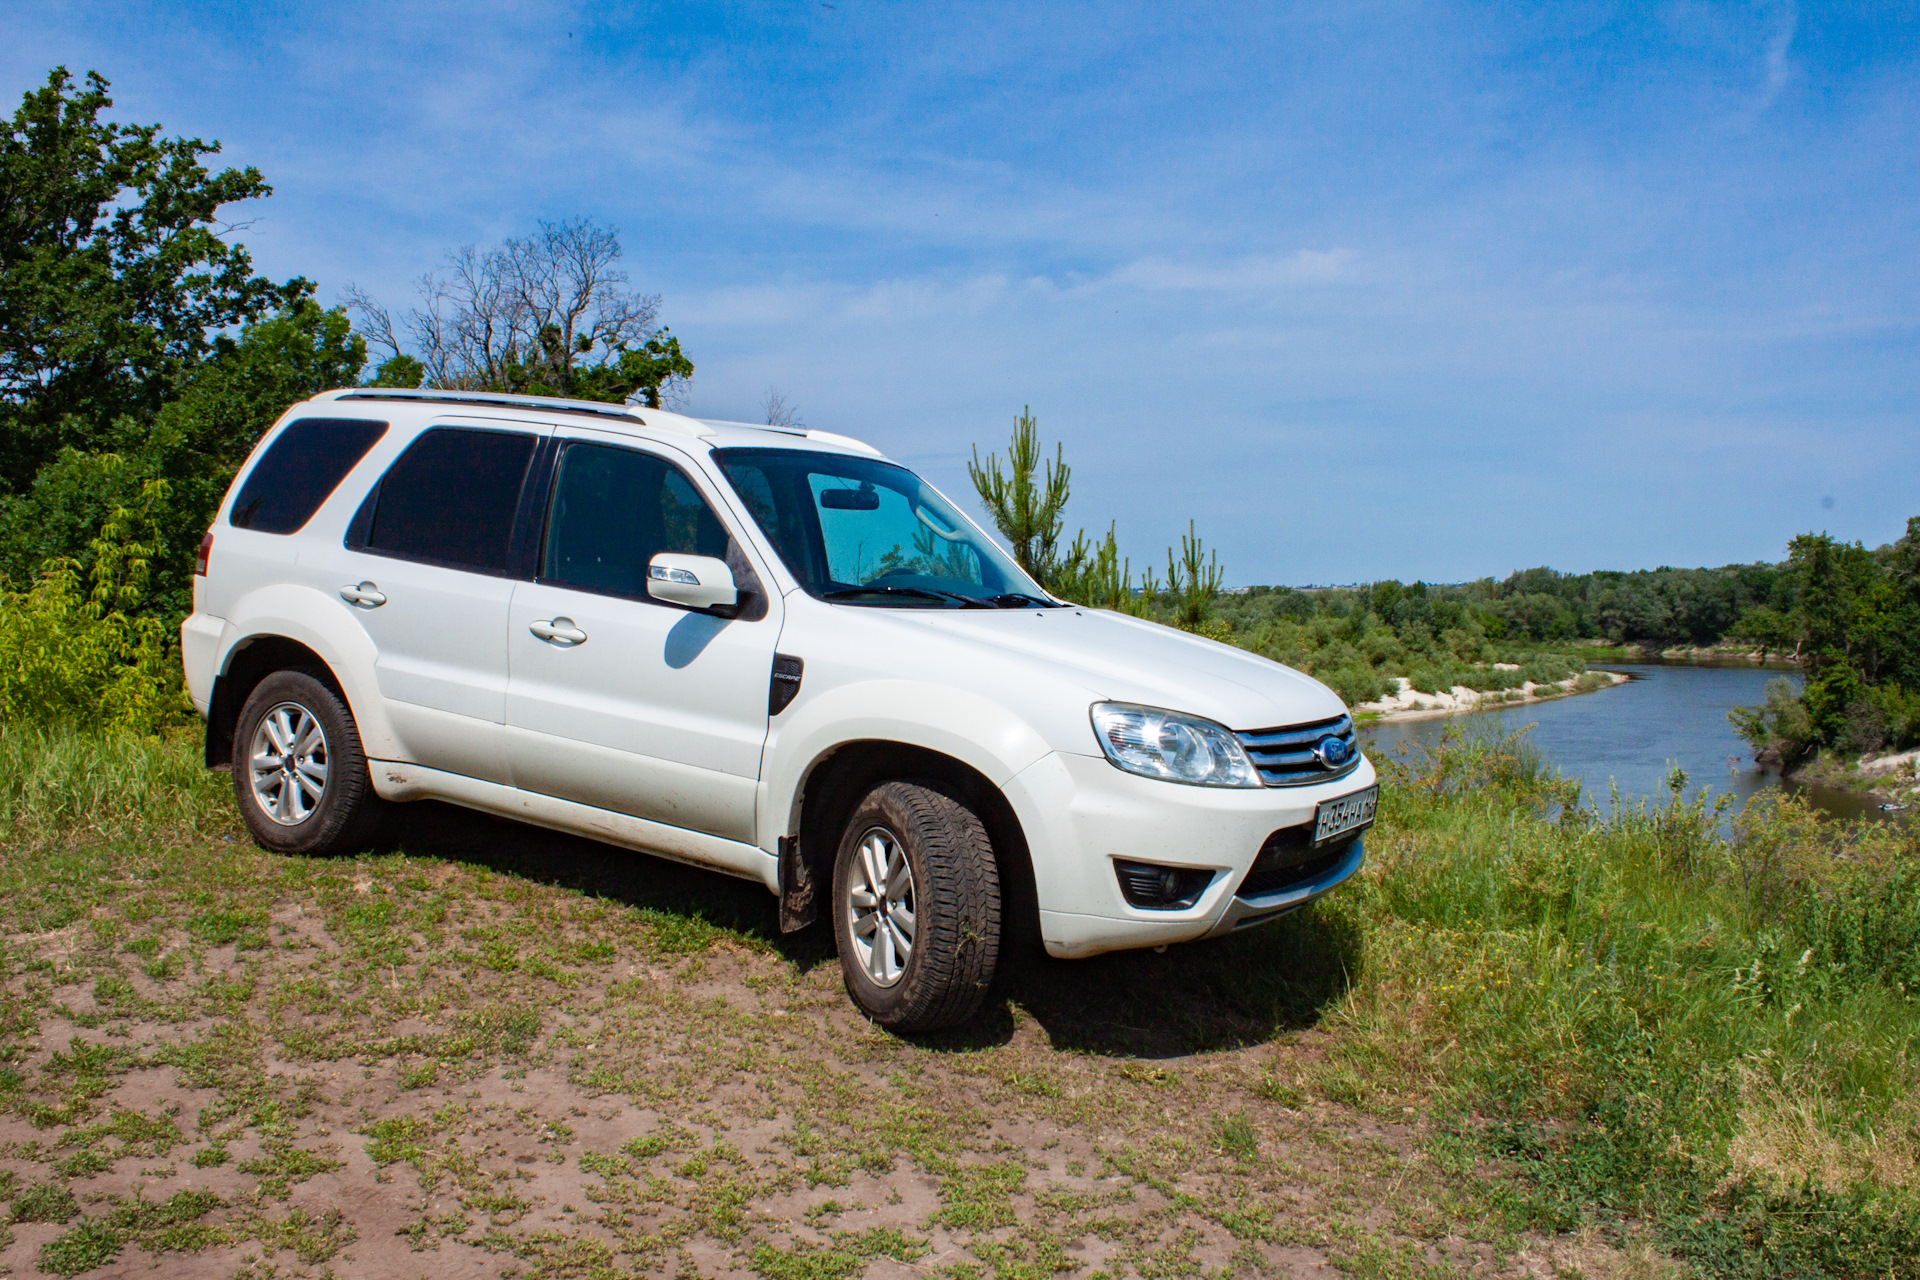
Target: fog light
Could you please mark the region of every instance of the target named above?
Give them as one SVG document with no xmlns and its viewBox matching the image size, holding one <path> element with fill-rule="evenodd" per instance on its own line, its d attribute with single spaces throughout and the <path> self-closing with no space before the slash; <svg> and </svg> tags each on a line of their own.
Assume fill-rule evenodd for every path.
<svg viewBox="0 0 1920 1280">
<path fill-rule="evenodd" d="M 1214 875 L 1212 871 L 1116 860 L 1114 866 L 1124 898 L 1132 906 L 1145 909 L 1176 910 L 1192 907 L 1211 883 Z"/>
</svg>

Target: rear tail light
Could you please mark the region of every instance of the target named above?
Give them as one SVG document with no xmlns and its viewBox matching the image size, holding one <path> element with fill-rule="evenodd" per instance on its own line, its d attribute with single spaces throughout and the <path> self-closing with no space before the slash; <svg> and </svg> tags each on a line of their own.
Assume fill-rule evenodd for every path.
<svg viewBox="0 0 1920 1280">
<path fill-rule="evenodd" d="M 194 571 L 196 576 L 206 576 L 208 568 L 214 537 L 210 529 L 202 538 L 197 551 Z"/>
</svg>

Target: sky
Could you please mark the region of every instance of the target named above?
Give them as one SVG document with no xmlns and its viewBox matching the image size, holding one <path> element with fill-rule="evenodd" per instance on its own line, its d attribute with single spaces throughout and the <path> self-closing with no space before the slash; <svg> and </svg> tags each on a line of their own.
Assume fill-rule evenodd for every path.
<svg viewBox="0 0 1920 1280">
<path fill-rule="evenodd" d="M 1191 524 L 1237 585 L 1462 580 L 1543 564 L 1571 572 L 1777 560 L 1792 535 L 1815 528 L 1874 546 L 1899 536 L 1920 492 L 1920 6 L 1660 3 L 1218 5 L 773 3 L 767 4 L 12 3 L 0 85 L 13 103 L 58 63 L 112 80 L 116 118 L 221 141 L 223 163 L 258 166 L 276 193 L 232 213 L 261 272 L 310 278 L 330 306 L 351 283 L 397 307 L 450 249 L 527 234 L 541 220 L 588 216 L 619 231 L 633 285 L 652 294 L 695 365 L 690 412 L 753 421 L 776 386 L 810 426 L 865 438 L 971 507 L 969 451 L 1001 450 L 1024 405 L 1073 467 L 1067 529 L 1114 530 L 1135 567 L 1158 562 Z"/>
</svg>

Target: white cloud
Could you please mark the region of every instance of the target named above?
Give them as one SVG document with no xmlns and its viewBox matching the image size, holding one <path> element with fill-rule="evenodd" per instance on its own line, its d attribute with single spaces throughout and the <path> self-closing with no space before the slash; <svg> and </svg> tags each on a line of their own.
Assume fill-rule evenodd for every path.
<svg viewBox="0 0 1920 1280">
<path fill-rule="evenodd" d="M 1323 251 L 1302 248 L 1288 255 L 1256 255 L 1218 263 L 1180 262 L 1161 257 L 1150 257 L 1133 260 L 1105 277 L 1101 283 L 1152 291 L 1194 291 L 1228 293 L 1264 293 L 1305 284 L 1330 282 L 1342 276 L 1357 254 L 1343 247 Z"/>
</svg>

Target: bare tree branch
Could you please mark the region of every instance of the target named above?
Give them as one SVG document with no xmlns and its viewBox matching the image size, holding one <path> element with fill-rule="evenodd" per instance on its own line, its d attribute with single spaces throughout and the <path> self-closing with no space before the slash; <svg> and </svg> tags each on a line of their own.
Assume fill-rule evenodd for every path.
<svg viewBox="0 0 1920 1280">
<path fill-rule="evenodd" d="M 645 352 L 664 331 L 657 326 L 661 298 L 629 290 L 617 231 L 577 218 L 560 222 L 541 221 L 534 235 L 506 240 L 498 249 L 483 252 L 470 244 L 449 253 L 439 273 L 427 273 L 415 285 L 419 304 L 398 319 L 355 287 L 346 297 L 369 339 L 402 354 L 402 336 L 422 365 L 427 386 L 452 389 L 539 390 L 563 396 L 577 394 L 580 374 L 589 373 L 594 395 L 611 391 L 610 376 L 630 353 Z M 665 404 L 682 398 L 687 372 L 651 375 Z M 675 346 L 672 357 L 691 372 Z"/>
<path fill-rule="evenodd" d="M 790 403 L 783 392 L 775 386 L 769 385 L 763 406 L 766 425 L 793 428 L 802 428 L 805 424 L 799 419 L 799 410 L 797 404 Z"/>
<path fill-rule="evenodd" d="M 401 354 L 401 348 L 393 326 L 392 318 L 387 309 L 376 302 L 358 286 L 350 283 L 343 292 L 343 301 L 351 313 L 356 316 L 358 329 L 368 340 L 388 348 L 396 355 Z"/>
</svg>

